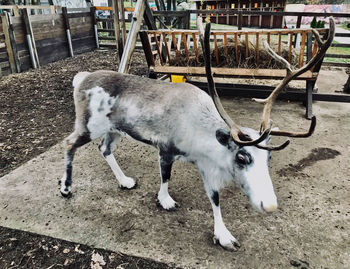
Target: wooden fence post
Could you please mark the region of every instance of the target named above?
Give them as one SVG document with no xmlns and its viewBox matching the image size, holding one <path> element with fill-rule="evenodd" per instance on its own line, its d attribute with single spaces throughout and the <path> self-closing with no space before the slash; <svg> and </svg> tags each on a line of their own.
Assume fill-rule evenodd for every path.
<svg viewBox="0 0 350 269">
<path fill-rule="evenodd" d="M 67 7 L 62 7 L 62 11 L 63 19 L 65 23 L 65 26 L 67 38 L 69 51 L 71 57 L 75 56 L 74 55 L 74 53 L 72 43 L 70 29 L 69 19 L 68 16 Z"/>
<path fill-rule="evenodd" d="M 121 59 L 123 51 L 123 45 L 125 45 L 121 42 L 120 41 L 120 33 L 119 16 L 119 11 L 118 0 L 113 0 L 113 9 L 114 17 L 114 28 L 115 32 L 116 46 L 118 51 L 119 59 Z"/>
<path fill-rule="evenodd" d="M 238 30 L 242 30 L 242 19 L 243 21 L 242 15 L 242 11 L 238 11 L 238 20 L 237 24 L 238 26 Z"/>
<path fill-rule="evenodd" d="M 138 0 L 133 14 L 132 19 L 131 25 L 129 33 L 127 37 L 125 48 L 119 65 L 118 72 L 123 73 L 127 73 L 129 69 L 130 65 L 130 61 L 136 44 L 137 35 L 139 32 L 142 23 L 143 17 L 145 10 L 145 1 L 143 0 Z"/>
<path fill-rule="evenodd" d="M 90 8 L 91 17 L 93 26 L 94 33 L 96 44 L 96 48 L 99 49 L 99 41 L 97 27 L 96 11 L 96 7 L 93 6 L 91 7 Z"/>
<path fill-rule="evenodd" d="M 9 57 L 9 61 L 10 65 L 11 73 L 15 73 L 16 72 L 16 68 L 15 64 L 14 55 L 12 48 L 10 39 L 9 34 L 9 25 L 7 17 L 7 13 L 5 10 L 5 14 L 6 15 L 2 16 L 1 15 L 3 32 L 5 36 L 5 41 L 7 52 Z"/>
<path fill-rule="evenodd" d="M 14 32 L 14 28 L 13 26 L 11 17 L 9 13 L 6 13 L 6 15 L 8 23 L 8 32 L 10 41 L 13 54 L 15 64 L 16 68 L 16 70 L 19 74 L 21 71 L 21 66 L 17 49 L 17 45 L 15 39 Z"/>
<path fill-rule="evenodd" d="M 125 46 L 126 38 L 126 30 L 125 17 L 124 0 L 121 0 L 120 3 L 120 16 L 122 27 L 122 36 L 123 46 Z"/>
</svg>

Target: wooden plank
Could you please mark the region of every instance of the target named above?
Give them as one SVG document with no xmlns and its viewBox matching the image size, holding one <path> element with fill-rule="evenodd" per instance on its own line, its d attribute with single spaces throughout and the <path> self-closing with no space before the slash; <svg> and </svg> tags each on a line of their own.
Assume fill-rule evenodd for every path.
<svg viewBox="0 0 350 269">
<path fill-rule="evenodd" d="M 91 13 L 89 12 L 83 12 L 79 13 L 68 13 L 68 18 L 71 18 L 69 19 L 74 18 L 89 17 L 91 17 Z"/>
<path fill-rule="evenodd" d="M 145 31 L 140 31 L 139 33 L 141 40 L 143 49 L 146 57 L 146 62 L 147 60 L 148 67 L 153 66 L 155 65 L 154 58 L 152 54 L 152 50 L 149 42 L 149 38 L 147 32 Z"/>
<path fill-rule="evenodd" d="M 304 54 L 306 42 L 306 33 L 304 32 L 302 33 L 302 37 L 301 44 L 299 54 L 299 67 L 302 67 L 303 66 L 304 58 Z"/>
<path fill-rule="evenodd" d="M 224 45 L 225 57 L 225 61 L 227 65 L 228 62 L 228 44 L 227 35 L 225 32 L 224 37 Z"/>
<path fill-rule="evenodd" d="M 349 68 L 350 67 L 350 63 L 346 63 L 332 62 L 323 62 L 322 65 L 325 66 L 330 66 L 341 67 L 345 67 Z"/>
<path fill-rule="evenodd" d="M 235 68 L 218 68 L 212 67 L 213 76 L 220 77 L 220 76 L 227 77 L 255 78 L 265 79 L 283 79 L 286 75 L 286 70 L 280 69 L 257 69 Z M 190 67 L 168 66 L 155 66 L 150 69 L 155 72 L 161 74 L 176 74 L 191 75 L 206 76 L 205 67 Z M 317 80 L 318 73 L 307 71 L 294 79 L 299 80 Z"/>
<path fill-rule="evenodd" d="M 8 33 L 10 40 L 11 48 L 13 53 L 16 69 L 16 70 L 19 74 L 21 71 L 20 67 L 20 63 L 18 54 L 17 47 L 15 40 L 14 31 L 12 21 L 12 16 L 10 16 L 7 12 L 6 14 L 7 20 L 9 25 L 8 29 Z"/>
<path fill-rule="evenodd" d="M 288 62 L 290 63 L 292 59 L 292 55 L 293 39 L 293 34 L 289 34 L 289 43 L 288 58 Z"/>
<path fill-rule="evenodd" d="M 259 33 L 256 33 L 256 53 L 255 51 L 256 55 L 256 64 L 258 67 L 259 63 Z"/>
<path fill-rule="evenodd" d="M 125 46 L 126 38 L 126 30 L 125 15 L 124 4 L 124 0 L 121 0 L 120 3 L 120 15 L 122 16 L 120 16 L 122 27 L 121 26 L 122 30 L 122 34 L 123 46 Z"/>
<path fill-rule="evenodd" d="M 176 57 L 176 61 L 179 65 L 180 63 L 179 52 L 177 46 L 176 38 L 175 33 L 171 33 L 173 44 L 175 51 Z"/>
<path fill-rule="evenodd" d="M 315 12 L 297 12 L 275 11 L 260 11 L 256 10 L 252 11 L 244 10 L 238 8 L 225 10 L 220 9 L 208 10 L 199 9 L 195 10 L 190 10 L 191 14 L 200 14 L 204 15 L 209 14 L 217 14 L 240 15 L 238 14 L 247 15 L 278 16 L 278 17 L 285 16 L 295 16 L 322 17 L 322 18 L 331 16 L 335 17 L 346 18 L 350 18 L 350 13 L 339 13 L 331 12 L 333 13 Z M 153 13 L 156 16 L 163 16 L 167 15 L 172 16 L 176 16 L 183 11 L 157 11 Z"/>
<path fill-rule="evenodd" d="M 234 35 L 232 34 L 237 33 L 241 35 L 247 34 L 251 35 L 255 35 L 257 31 L 260 34 L 272 34 L 276 35 L 279 34 L 285 35 L 283 34 L 296 33 L 309 33 L 313 32 L 311 28 L 303 28 L 301 29 L 272 29 L 274 30 L 268 29 L 260 29 L 238 30 L 214 30 L 210 32 L 212 33 L 216 33 L 219 35 L 223 35 L 225 32 L 229 35 Z M 190 33 L 194 33 L 198 34 L 198 30 L 179 30 L 175 29 L 173 30 L 163 29 L 159 29 L 157 30 L 148 30 L 148 33 L 152 33 L 157 32 L 155 33 L 159 34 L 164 32 L 169 34 L 174 32 L 175 34 Z M 323 28 L 321 29 L 317 29 L 318 33 L 323 33 L 327 32 L 328 29 Z"/>
<path fill-rule="evenodd" d="M 235 40 L 235 56 L 237 67 L 239 64 L 238 49 L 238 34 L 236 33 L 234 34 Z"/>
<path fill-rule="evenodd" d="M 154 38 L 156 46 L 157 51 L 158 53 L 158 57 L 161 65 L 163 65 L 163 60 L 161 54 L 161 49 L 158 41 L 158 37 L 157 34 L 154 33 Z"/>
<path fill-rule="evenodd" d="M 9 32 L 9 25 L 7 13 L 6 12 L 5 16 L 1 16 L 2 22 L 3 31 L 5 35 L 5 42 L 9 59 L 10 66 L 12 74 L 16 72 L 16 66 L 13 52 L 10 39 Z"/>
<path fill-rule="evenodd" d="M 280 33 L 278 35 L 278 55 L 281 55 L 281 46 L 282 44 L 281 45 L 282 41 L 281 37 L 282 37 Z"/>
<path fill-rule="evenodd" d="M 134 50 L 136 42 L 138 32 L 139 32 L 142 22 L 145 9 L 145 2 L 142 0 L 138 0 L 136 4 L 135 10 L 133 14 L 133 18 L 131 24 L 129 33 L 126 41 L 125 50 L 122 56 L 118 70 L 118 72 L 123 73 L 127 73 L 129 69 L 130 65 L 130 60 Z"/>
<path fill-rule="evenodd" d="M 120 33 L 119 16 L 119 11 L 118 0 L 113 0 L 113 15 L 114 23 L 115 37 L 117 46 L 119 53 L 119 59 L 121 59 L 121 50 L 123 50 L 120 46 L 119 39 L 120 41 Z"/>
<path fill-rule="evenodd" d="M 168 59 L 169 64 L 171 60 L 170 54 L 170 50 L 168 45 L 167 36 L 167 35 L 163 33 L 163 40 L 166 52 Z"/>
<path fill-rule="evenodd" d="M 219 54 L 218 49 L 217 38 L 216 33 L 213 33 L 214 37 L 214 44 L 215 52 L 216 64 L 219 65 Z"/>
<path fill-rule="evenodd" d="M 193 32 L 192 35 L 192 36 L 194 48 L 196 60 L 197 64 L 199 64 L 199 54 L 197 41 L 196 36 Z"/>
<path fill-rule="evenodd" d="M 188 45 L 187 42 L 186 34 L 184 33 L 183 32 L 182 36 L 184 47 L 186 58 L 187 61 L 189 61 Z"/>
<path fill-rule="evenodd" d="M 249 51 L 249 44 L 248 35 L 246 32 L 245 37 L 245 51 L 246 63 L 248 63 Z"/>
</svg>

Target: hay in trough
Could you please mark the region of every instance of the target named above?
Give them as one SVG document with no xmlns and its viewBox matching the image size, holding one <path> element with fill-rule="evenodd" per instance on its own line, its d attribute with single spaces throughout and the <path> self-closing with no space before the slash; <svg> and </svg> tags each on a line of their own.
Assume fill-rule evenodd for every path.
<svg viewBox="0 0 350 269">
<path fill-rule="evenodd" d="M 256 68 L 277 69 L 281 69 L 285 68 L 281 64 L 271 57 L 269 55 L 261 42 L 258 49 L 256 47 L 252 42 L 248 41 L 248 57 L 246 57 L 246 44 L 245 40 L 239 40 L 238 38 L 237 51 L 238 56 L 236 59 L 236 49 L 234 40 L 229 40 L 227 46 L 227 57 L 225 51 L 225 47 L 223 43 L 218 43 L 217 53 L 219 57 L 216 57 L 216 50 L 212 44 L 211 57 L 211 63 L 213 67 L 240 68 Z M 176 60 L 175 53 L 170 62 L 170 66 L 181 66 L 200 67 L 204 66 L 204 61 L 202 49 L 198 47 L 198 61 L 196 58 L 195 50 L 192 48 L 188 50 L 188 58 L 186 57 L 186 53 L 184 49 L 180 50 L 178 60 Z M 290 64 L 294 67 L 298 67 L 299 56 L 293 47 L 290 56 Z M 288 61 L 289 59 L 289 50 L 288 46 L 284 46 L 282 41 L 281 48 L 281 56 Z M 277 45 L 271 47 L 277 52 Z"/>
</svg>

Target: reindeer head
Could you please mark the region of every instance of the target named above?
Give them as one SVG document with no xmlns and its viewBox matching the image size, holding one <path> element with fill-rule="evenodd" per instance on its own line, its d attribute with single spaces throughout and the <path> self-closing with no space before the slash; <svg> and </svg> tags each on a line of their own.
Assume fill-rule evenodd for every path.
<svg viewBox="0 0 350 269">
<path fill-rule="evenodd" d="M 277 201 L 269 173 L 269 166 L 270 152 L 283 149 L 290 144 L 289 140 L 278 146 L 272 146 L 268 145 L 271 136 L 302 137 L 306 137 L 311 136 L 314 131 L 316 124 L 316 117 L 313 117 L 308 131 L 304 132 L 292 132 L 288 131 L 272 130 L 270 117 L 272 106 L 278 95 L 291 80 L 308 70 L 314 67 L 324 56 L 333 39 L 335 30 L 334 18 L 330 18 L 330 26 L 327 38 L 322 41 L 318 32 L 313 29 L 313 34 L 317 43 L 318 50 L 311 60 L 304 66 L 294 71 L 289 63 L 283 58 L 275 53 L 265 41 L 265 47 L 271 57 L 283 64 L 287 71 L 287 75 L 266 99 L 252 99 L 255 101 L 265 104 L 263 110 L 262 119 L 259 131 L 248 128 L 243 128 L 237 125 L 229 116 L 224 109 L 221 103 L 216 90 L 211 69 L 210 52 L 210 24 L 206 25 L 205 34 L 203 29 L 202 20 L 198 15 L 197 23 L 199 30 L 199 34 L 203 49 L 208 86 L 209 93 L 219 113 L 230 129 L 230 132 L 219 130 L 216 132 L 217 140 L 231 151 L 233 155 L 233 168 L 236 181 L 249 198 L 251 203 L 254 208 L 261 212 L 270 212 L 277 209 Z"/>
</svg>

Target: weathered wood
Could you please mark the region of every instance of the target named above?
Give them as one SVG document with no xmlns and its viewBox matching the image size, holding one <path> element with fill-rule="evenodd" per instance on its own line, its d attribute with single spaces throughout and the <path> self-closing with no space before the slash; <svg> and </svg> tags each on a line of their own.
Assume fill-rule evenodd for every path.
<svg viewBox="0 0 350 269">
<path fill-rule="evenodd" d="M 38 58 L 36 53 L 35 55 L 34 47 L 32 42 L 33 42 L 31 25 L 30 22 L 28 11 L 27 9 L 24 9 L 22 13 L 24 23 L 25 27 L 25 30 L 27 41 L 28 46 L 31 58 L 31 60 L 33 68 L 37 68 L 38 67 L 37 62 Z"/>
<path fill-rule="evenodd" d="M 199 63 L 199 54 L 197 41 L 196 36 L 193 32 L 192 35 L 192 36 L 194 48 L 195 52 L 196 62 Z"/>
<path fill-rule="evenodd" d="M 175 33 L 171 33 L 173 45 L 175 50 L 176 61 L 179 65 L 180 63 L 180 61 L 178 48 L 177 46 Z"/>
<path fill-rule="evenodd" d="M 204 10 L 200 9 L 196 10 L 188 10 L 193 14 L 203 14 L 201 15 L 219 14 L 240 15 L 238 14 L 247 15 L 251 15 L 274 16 L 306 16 L 311 17 L 315 16 L 324 18 L 325 16 L 329 16 L 346 18 L 350 18 L 350 13 L 334 13 L 312 12 L 298 12 L 276 11 L 263 11 L 255 10 L 251 11 L 247 10 L 242 10 L 237 8 L 235 9 L 218 9 Z M 156 11 L 153 15 L 160 16 L 164 16 L 166 15 L 175 16 L 182 11 Z"/>
<path fill-rule="evenodd" d="M 282 36 L 280 32 L 278 35 L 278 53 L 277 51 L 278 55 L 281 55 L 281 47 L 282 43 L 281 45 L 282 41 Z"/>
<path fill-rule="evenodd" d="M 146 1 L 145 5 L 144 20 L 146 24 L 148 29 L 151 30 L 156 30 L 157 28 L 156 24 L 153 18 L 153 13 L 151 9 L 147 0 L 144 1 Z"/>
<path fill-rule="evenodd" d="M 157 35 L 155 34 L 154 33 L 154 38 L 156 46 L 157 51 L 158 53 L 158 57 L 161 65 L 165 64 L 163 62 L 161 51 L 161 48 L 159 44 Z"/>
<path fill-rule="evenodd" d="M 289 42 L 288 57 L 288 62 L 291 62 L 292 55 L 293 39 L 293 34 L 289 34 Z"/>
<path fill-rule="evenodd" d="M 189 59 L 188 47 L 187 40 L 185 32 L 183 35 L 182 33 L 182 38 L 184 46 L 184 48 L 187 62 Z"/>
<path fill-rule="evenodd" d="M 2 25 L 5 36 L 5 42 L 9 59 L 10 66 L 12 74 L 16 72 L 16 65 L 13 51 L 9 34 L 9 25 L 7 13 L 5 13 L 5 16 L 1 16 L 2 21 Z"/>
<path fill-rule="evenodd" d="M 121 26 L 122 30 L 122 34 L 123 46 L 125 46 L 126 38 L 126 28 L 125 17 L 124 0 L 121 0 L 120 3 L 120 15 L 122 16 L 120 16 L 122 27 Z"/>
<path fill-rule="evenodd" d="M 120 32 L 119 17 L 119 13 L 118 0 L 113 0 L 113 14 L 114 24 L 115 36 L 117 47 L 119 54 L 119 59 L 121 59 L 121 57 L 120 55 L 122 54 L 123 48 L 120 48 L 119 42 L 120 36 Z"/>
<path fill-rule="evenodd" d="M 238 52 L 238 34 L 236 33 L 234 34 L 235 40 L 235 53 L 236 63 L 238 66 L 239 61 Z"/>
<path fill-rule="evenodd" d="M 256 57 L 256 63 L 258 67 L 259 64 L 259 33 L 256 33 L 256 53 L 255 51 Z"/>
<path fill-rule="evenodd" d="M 118 72 L 123 73 L 127 73 L 129 69 L 131 56 L 132 56 L 135 46 L 138 32 L 139 32 L 141 26 L 144 13 L 145 9 L 145 2 L 142 0 L 138 0 L 134 11 L 129 33 L 127 38 L 125 47 L 125 51 L 122 56 L 118 70 Z"/>
<path fill-rule="evenodd" d="M 19 58 L 17 49 L 17 45 L 15 39 L 13 26 L 12 21 L 12 16 L 10 16 L 7 12 L 6 17 L 7 15 L 7 20 L 9 24 L 8 32 L 10 40 L 11 46 L 13 53 L 16 69 L 16 70 L 19 74 L 21 71 Z"/>
<path fill-rule="evenodd" d="M 216 63 L 218 66 L 219 62 L 219 56 L 218 47 L 216 33 L 214 33 L 214 45 L 215 53 Z"/>
<path fill-rule="evenodd" d="M 167 39 L 167 35 L 165 34 L 163 34 L 163 40 L 166 52 L 166 54 L 168 58 L 168 62 L 172 61 L 171 60 L 170 54 L 170 50 Z"/>
<path fill-rule="evenodd" d="M 304 58 L 304 54 L 306 42 L 306 34 L 304 31 L 302 34 L 301 44 L 299 54 L 299 67 L 302 67 L 303 66 Z"/>
<path fill-rule="evenodd" d="M 343 91 L 346 93 L 350 93 L 350 76 L 349 74 L 347 81 L 344 86 Z"/>
<path fill-rule="evenodd" d="M 154 58 L 152 52 L 152 48 L 151 50 L 150 44 L 148 40 L 148 36 L 147 32 L 143 31 L 140 31 L 139 33 L 142 44 L 143 49 L 145 53 L 146 59 L 148 66 L 148 67 L 153 66 L 155 65 Z"/>
<path fill-rule="evenodd" d="M 243 12 L 239 11 L 238 16 L 238 21 L 237 26 L 238 24 L 238 30 L 241 30 L 242 28 L 242 19 L 243 21 L 242 13 Z"/>
<path fill-rule="evenodd" d="M 79 13 L 68 13 L 68 18 L 71 18 L 69 19 L 74 18 L 89 17 L 91 17 L 91 13 L 89 12 L 83 12 Z"/>
<path fill-rule="evenodd" d="M 246 63 L 248 63 L 249 51 L 249 46 L 248 33 L 246 33 L 245 36 L 245 51 Z"/>
<path fill-rule="evenodd" d="M 291 33 L 311 33 L 313 29 L 309 28 L 305 28 L 303 29 L 276 29 L 272 30 L 268 29 L 260 29 L 238 30 L 213 30 L 212 29 L 211 34 L 215 33 L 219 35 L 224 35 L 225 32 L 228 35 L 233 35 L 236 33 L 240 35 L 246 35 L 244 34 L 252 35 L 256 35 L 257 31 L 259 34 L 263 34 L 278 35 L 278 34 L 285 35 Z M 160 29 L 156 30 L 150 30 L 147 32 L 151 34 L 155 33 L 159 34 L 164 33 L 170 34 L 171 33 L 179 34 L 186 33 L 186 34 L 191 33 L 196 33 L 198 36 L 198 30 L 180 30 L 176 29 L 172 30 L 164 29 Z M 328 30 L 323 28 L 322 29 L 318 29 L 316 30 L 320 33 L 324 33 Z"/>
<path fill-rule="evenodd" d="M 224 45 L 225 57 L 225 61 L 227 65 L 228 59 L 228 44 L 227 35 L 225 32 L 224 37 Z"/>
</svg>

